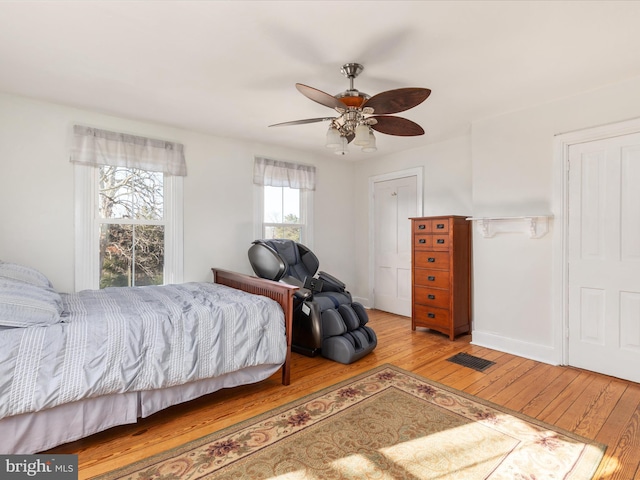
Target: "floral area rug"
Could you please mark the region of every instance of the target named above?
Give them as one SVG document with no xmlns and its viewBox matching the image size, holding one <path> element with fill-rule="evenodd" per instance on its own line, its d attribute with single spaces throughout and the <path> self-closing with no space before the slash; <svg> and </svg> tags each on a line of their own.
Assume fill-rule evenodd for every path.
<svg viewBox="0 0 640 480">
<path fill-rule="evenodd" d="M 95 478 L 100 480 L 293 479 L 473 479 L 544 480 L 555 479 L 591 479 L 604 455 L 605 446 L 424 378 L 391 365 L 385 365 L 259 416 L 124 468 Z"/>
</svg>

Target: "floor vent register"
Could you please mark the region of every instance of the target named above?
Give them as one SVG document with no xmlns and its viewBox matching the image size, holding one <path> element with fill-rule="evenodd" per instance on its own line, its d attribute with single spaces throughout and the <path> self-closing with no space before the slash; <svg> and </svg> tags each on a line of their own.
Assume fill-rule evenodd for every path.
<svg viewBox="0 0 640 480">
<path fill-rule="evenodd" d="M 464 353 L 459 353 L 447 359 L 447 360 L 452 362 L 475 370 L 481 372 L 496 363 L 494 362 L 471 355 Z"/>
</svg>

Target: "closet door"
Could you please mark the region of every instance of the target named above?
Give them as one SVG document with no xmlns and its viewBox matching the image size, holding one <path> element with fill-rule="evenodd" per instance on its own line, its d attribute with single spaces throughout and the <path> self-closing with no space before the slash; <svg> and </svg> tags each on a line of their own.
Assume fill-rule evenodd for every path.
<svg viewBox="0 0 640 480">
<path fill-rule="evenodd" d="M 640 383 L 640 274 L 640 168 L 640 133 L 569 146 L 568 288 L 569 300 L 568 360 L 570 365 L 634 381 Z"/>
<path fill-rule="evenodd" d="M 411 226 L 409 218 L 416 215 L 417 179 L 414 175 L 402 178 L 376 182 L 374 188 L 374 308 L 406 316 L 411 316 Z"/>
</svg>

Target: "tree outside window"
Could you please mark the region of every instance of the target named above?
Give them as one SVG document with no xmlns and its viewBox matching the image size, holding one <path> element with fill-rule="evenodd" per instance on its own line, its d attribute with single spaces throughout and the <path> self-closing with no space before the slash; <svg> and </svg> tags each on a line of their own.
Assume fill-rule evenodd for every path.
<svg viewBox="0 0 640 480">
<path fill-rule="evenodd" d="M 99 170 L 99 189 L 98 220 L 100 231 L 99 243 L 100 287 L 120 286 L 159 285 L 163 283 L 165 248 L 164 181 L 165 174 L 132 168 L 109 166 L 101 166 Z"/>
</svg>

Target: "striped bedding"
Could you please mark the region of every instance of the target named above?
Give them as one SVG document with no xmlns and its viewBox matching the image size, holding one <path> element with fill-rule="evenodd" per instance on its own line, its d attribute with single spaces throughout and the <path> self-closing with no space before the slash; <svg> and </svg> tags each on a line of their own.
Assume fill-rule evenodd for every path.
<svg viewBox="0 0 640 480">
<path fill-rule="evenodd" d="M 115 393 L 160 389 L 212 377 L 258 365 L 280 365 L 285 361 L 286 345 L 283 312 L 277 303 L 265 297 L 248 294 L 239 290 L 211 283 L 188 283 L 179 285 L 115 288 L 61 295 L 64 307 L 59 324 L 0 329 L 0 418 L 42 410 L 73 401 Z"/>
</svg>

